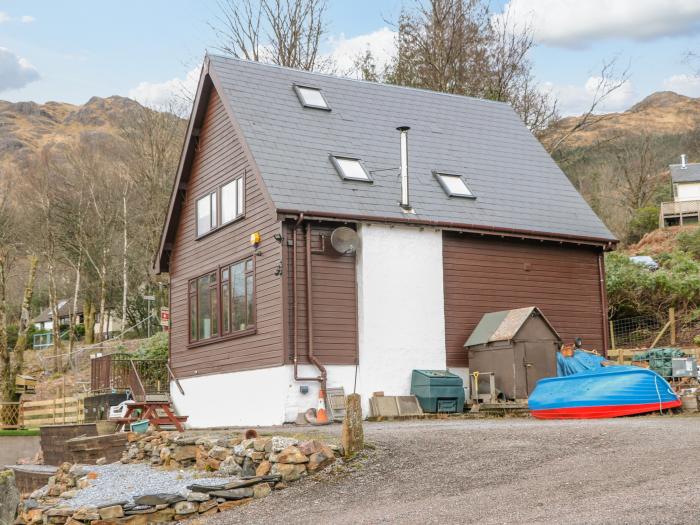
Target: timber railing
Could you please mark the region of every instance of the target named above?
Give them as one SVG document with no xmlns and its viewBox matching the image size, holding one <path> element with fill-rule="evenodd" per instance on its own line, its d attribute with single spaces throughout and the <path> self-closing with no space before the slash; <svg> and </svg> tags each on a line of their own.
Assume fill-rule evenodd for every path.
<svg viewBox="0 0 700 525">
<path fill-rule="evenodd" d="M 66 397 L 53 399 L 37 401 L 0 402 L 0 429 L 36 428 L 48 425 L 75 424 L 84 423 L 84 408 L 83 399 L 78 397 Z"/>
<path fill-rule="evenodd" d="M 169 385 L 171 374 L 166 359 L 134 359 L 132 355 L 122 353 L 96 357 L 91 360 L 91 393 L 120 392 L 130 391 L 135 396 L 141 397 L 152 394 L 164 394 L 169 392 Z"/>
<path fill-rule="evenodd" d="M 694 222 L 700 222 L 700 200 L 690 200 L 686 201 L 661 202 L 659 224 L 662 229 L 666 224 L 667 219 L 677 221 L 679 225 L 683 225 L 685 220 L 690 219 Z"/>
</svg>

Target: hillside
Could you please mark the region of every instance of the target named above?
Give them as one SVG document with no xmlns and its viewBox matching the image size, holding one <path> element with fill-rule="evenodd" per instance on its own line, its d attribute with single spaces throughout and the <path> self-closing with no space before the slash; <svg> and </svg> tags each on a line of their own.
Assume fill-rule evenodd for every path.
<svg viewBox="0 0 700 525">
<path fill-rule="evenodd" d="M 575 148 L 588 147 L 617 138 L 635 136 L 647 130 L 655 135 L 674 135 L 687 133 L 692 131 L 700 125 L 700 98 L 692 98 L 668 91 L 653 93 L 624 112 L 606 114 L 602 115 L 601 121 L 590 127 L 577 133 L 567 141 L 567 148 L 571 149 Z M 545 141 L 559 133 L 560 129 L 569 129 L 583 118 L 579 116 L 562 119 L 557 126 L 549 130 L 544 137 Z"/>
<path fill-rule="evenodd" d="M 114 96 L 107 98 L 92 97 L 85 105 L 75 105 L 59 102 L 49 102 L 42 104 L 31 102 L 14 102 L 0 101 L 0 162 L 9 161 L 21 165 L 45 148 L 60 147 L 86 134 L 90 135 L 96 139 L 113 137 L 117 134 L 120 121 L 131 111 L 141 107 L 138 103 L 128 98 Z"/>
</svg>

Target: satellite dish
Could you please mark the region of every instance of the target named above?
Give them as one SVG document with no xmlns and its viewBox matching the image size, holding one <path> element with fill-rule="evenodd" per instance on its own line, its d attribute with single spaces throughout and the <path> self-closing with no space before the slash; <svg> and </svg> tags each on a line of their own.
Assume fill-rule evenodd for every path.
<svg viewBox="0 0 700 525">
<path fill-rule="evenodd" d="M 330 238 L 331 245 L 337 252 L 343 255 L 346 255 L 355 253 L 359 245 L 359 237 L 356 231 L 348 227 L 338 227 L 332 231 Z"/>
</svg>

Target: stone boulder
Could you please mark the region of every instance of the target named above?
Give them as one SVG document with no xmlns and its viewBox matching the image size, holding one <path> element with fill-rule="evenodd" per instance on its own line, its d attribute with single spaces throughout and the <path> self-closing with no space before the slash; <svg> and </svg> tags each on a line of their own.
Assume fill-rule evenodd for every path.
<svg viewBox="0 0 700 525">
<path fill-rule="evenodd" d="M 14 471 L 10 470 L 0 471 L 0 523 L 5 524 L 9 524 L 14 523 L 20 499 L 20 495 L 15 483 Z"/>
</svg>

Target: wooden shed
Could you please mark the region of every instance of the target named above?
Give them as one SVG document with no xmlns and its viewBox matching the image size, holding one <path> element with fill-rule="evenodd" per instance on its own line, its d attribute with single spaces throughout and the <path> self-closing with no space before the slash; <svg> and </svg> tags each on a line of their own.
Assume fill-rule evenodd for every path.
<svg viewBox="0 0 700 525">
<path fill-rule="evenodd" d="M 537 307 L 531 307 L 487 313 L 481 319 L 464 345 L 467 350 L 471 372 L 491 372 L 495 374 L 496 387 L 509 400 L 526 399 L 532 391 L 540 378 L 556 376 L 556 353 L 561 344 L 561 338 L 547 319 Z"/>
</svg>

